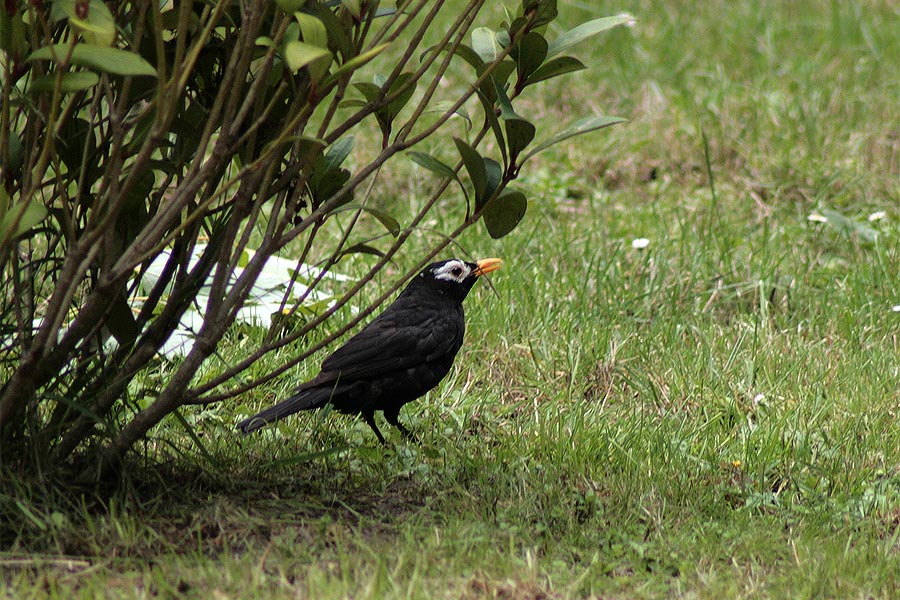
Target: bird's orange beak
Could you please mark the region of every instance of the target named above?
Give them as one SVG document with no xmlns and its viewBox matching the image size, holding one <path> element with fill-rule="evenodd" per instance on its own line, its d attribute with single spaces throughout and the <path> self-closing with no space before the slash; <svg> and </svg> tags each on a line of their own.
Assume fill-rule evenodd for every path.
<svg viewBox="0 0 900 600">
<path fill-rule="evenodd" d="M 487 258 L 476 261 L 477 267 L 478 267 L 475 273 L 477 276 L 481 276 L 496 270 L 502 266 L 502 260 L 499 258 Z"/>
</svg>

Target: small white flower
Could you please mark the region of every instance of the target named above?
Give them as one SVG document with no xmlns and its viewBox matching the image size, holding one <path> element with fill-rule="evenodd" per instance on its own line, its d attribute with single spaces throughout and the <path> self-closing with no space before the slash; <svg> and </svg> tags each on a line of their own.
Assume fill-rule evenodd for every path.
<svg viewBox="0 0 900 600">
<path fill-rule="evenodd" d="M 900 313 L 900 305 L 895 305 L 890 309 L 894 312 L 896 312 Z"/>
<path fill-rule="evenodd" d="M 868 217 L 868 220 L 871 222 L 878 221 L 884 219 L 887 215 L 885 211 L 879 211 L 871 213 Z"/>
<path fill-rule="evenodd" d="M 807 220 L 812 222 L 823 223 L 827 223 L 827 218 L 821 214 L 815 213 L 811 213 L 813 214 L 808 215 Z"/>
<path fill-rule="evenodd" d="M 631 241 L 631 245 L 633 249 L 641 250 L 646 248 L 650 245 L 650 240 L 646 238 L 637 238 Z"/>
</svg>

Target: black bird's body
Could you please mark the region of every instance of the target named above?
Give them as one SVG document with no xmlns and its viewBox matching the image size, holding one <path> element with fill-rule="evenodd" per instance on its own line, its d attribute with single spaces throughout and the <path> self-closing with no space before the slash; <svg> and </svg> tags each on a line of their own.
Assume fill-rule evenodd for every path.
<svg viewBox="0 0 900 600">
<path fill-rule="evenodd" d="M 246 434 L 299 411 L 319 408 L 331 404 L 336 411 L 362 415 L 383 444 L 384 439 L 374 422 L 374 411 L 383 411 L 386 420 L 409 438 L 410 432 L 398 422 L 401 406 L 420 397 L 433 388 L 446 376 L 463 341 L 465 330 L 463 300 L 481 275 L 500 267 L 500 259 L 487 259 L 473 263 L 452 259 L 430 265 L 414 278 L 392 304 L 380 315 L 323 361 L 320 373 L 313 379 L 301 385 L 293 396 L 239 423 L 237 427 Z"/>
</svg>

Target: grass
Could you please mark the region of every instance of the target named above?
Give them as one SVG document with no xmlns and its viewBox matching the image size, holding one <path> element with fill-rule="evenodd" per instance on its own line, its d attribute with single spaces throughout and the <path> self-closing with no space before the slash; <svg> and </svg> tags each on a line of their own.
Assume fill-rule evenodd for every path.
<svg viewBox="0 0 900 600">
<path fill-rule="evenodd" d="M 122 489 L 102 500 L 64 496 L 37 482 L 4 484 L 0 496 L 22 513 L 0 555 L 1 597 L 412 597 L 417 598 L 896 597 L 900 567 L 900 447 L 898 373 L 898 213 L 900 46 L 897 9 L 887 2 L 805 2 L 559 2 L 566 27 L 603 13 L 633 12 L 640 21 L 576 52 L 592 68 L 562 88 L 546 85 L 523 104 L 522 114 L 559 124 L 586 110 L 629 117 L 630 123 L 583 138 L 532 163 L 522 185 L 530 199 L 529 215 L 517 231 L 498 243 L 473 229 L 459 243 L 474 256 L 503 255 L 507 265 L 468 299 L 468 342 L 447 381 L 401 415 L 423 442 L 381 450 L 364 424 L 336 415 L 302 415 L 242 441 L 231 430 L 237 415 L 268 403 L 307 375 L 301 372 L 242 402 L 184 414 L 204 444 L 202 453 L 172 421 L 169 448 L 147 448 Z M 383 201 L 401 215 L 410 208 L 388 194 L 414 194 L 435 183 L 428 174 L 405 169 L 386 176 Z M 459 219 L 459 206 L 448 200 L 433 217 L 433 226 Z M 240 355 L 242 331 L 222 361 Z M 637 237 L 651 241 L 645 250 L 631 247 Z"/>
</svg>

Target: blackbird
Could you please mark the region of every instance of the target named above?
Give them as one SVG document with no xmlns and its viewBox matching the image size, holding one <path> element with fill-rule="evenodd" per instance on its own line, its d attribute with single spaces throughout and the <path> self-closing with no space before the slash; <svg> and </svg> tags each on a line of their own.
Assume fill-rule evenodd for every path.
<svg viewBox="0 0 900 600">
<path fill-rule="evenodd" d="M 462 302 L 480 276 L 500 268 L 502 261 L 496 257 L 472 262 L 454 259 L 433 263 L 416 276 L 388 308 L 322 362 L 320 373 L 313 379 L 300 385 L 294 395 L 239 423 L 236 428 L 248 434 L 270 423 L 302 410 L 316 409 L 331 404 L 338 412 L 361 415 L 383 445 L 385 440 L 374 420 L 374 412 L 381 409 L 386 420 L 408 438 L 414 437 L 397 419 L 402 405 L 417 399 L 433 388 L 446 376 L 463 341 L 465 326 Z"/>
</svg>

